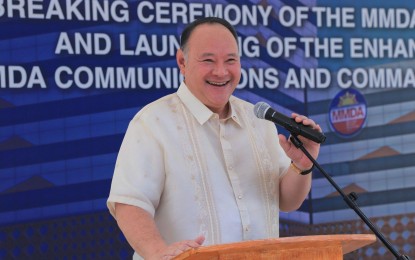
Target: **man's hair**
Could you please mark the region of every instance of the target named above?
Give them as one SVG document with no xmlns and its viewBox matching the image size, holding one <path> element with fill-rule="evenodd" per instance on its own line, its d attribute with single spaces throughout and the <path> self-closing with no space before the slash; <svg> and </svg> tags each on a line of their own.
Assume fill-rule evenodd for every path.
<svg viewBox="0 0 415 260">
<path fill-rule="evenodd" d="M 189 39 L 194 29 L 200 25 L 205 24 L 220 24 L 227 28 L 232 34 L 237 42 L 237 33 L 235 29 L 229 22 L 224 19 L 215 17 L 204 17 L 206 18 L 201 18 L 196 20 L 189 24 L 187 26 L 183 31 L 181 35 L 180 42 L 180 50 L 185 51 Z"/>
</svg>

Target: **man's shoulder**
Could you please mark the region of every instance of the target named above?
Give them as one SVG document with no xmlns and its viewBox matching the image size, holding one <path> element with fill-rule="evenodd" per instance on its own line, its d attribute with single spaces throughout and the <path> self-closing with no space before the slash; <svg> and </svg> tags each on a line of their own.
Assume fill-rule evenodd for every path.
<svg viewBox="0 0 415 260">
<path fill-rule="evenodd" d="M 255 117 L 254 114 L 254 105 L 248 101 L 242 99 L 238 97 L 232 96 L 232 97 L 230 100 L 230 101 L 232 105 L 232 109 L 236 109 L 234 110 L 239 114 L 243 114 L 247 116 L 252 119 Z"/>
<path fill-rule="evenodd" d="M 180 102 L 180 100 L 177 95 L 177 93 L 172 93 L 159 98 L 147 104 L 141 108 L 138 112 L 135 117 L 144 117 L 156 115 L 161 115 L 167 113 L 170 111 L 174 110 Z"/>
<path fill-rule="evenodd" d="M 251 103 L 238 97 L 234 96 L 232 96 L 230 100 L 231 104 L 237 108 L 249 109 L 253 109 L 254 105 Z"/>
<path fill-rule="evenodd" d="M 254 109 L 254 104 L 250 102 L 234 96 L 232 96 L 231 103 L 232 103 L 232 107 L 236 110 L 236 113 L 240 115 L 246 119 L 251 125 L 255 125 L 257 129 L 257 130 L 261 128 L 262 129 L 274 130 L 275 128 L 275 124 L 270 121 L 258 118 L 255 114 Z"/>
</svg>

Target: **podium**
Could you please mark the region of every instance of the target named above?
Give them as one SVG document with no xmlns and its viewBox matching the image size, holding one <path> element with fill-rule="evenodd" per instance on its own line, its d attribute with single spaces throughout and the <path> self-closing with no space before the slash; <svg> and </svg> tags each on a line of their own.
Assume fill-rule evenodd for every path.
<svg viewBox="0 0 415 260">
<path fill-rule="evenodd" d="M 208 246 L 186 251 L 174 258 L 176 260 L 217 260 L 244 259 L 248 260 L 255 259 L 269 260 L 273 259 L 284 260 L 298 259 L 299 260 L 328 260 L 343 259 L 343 255 L 370 244 L 376 241 L 376 236 L 371 234 L 341 234 L 339 235 L 319 235 L 305 236 L 289 237 L 270 239 L 245 241 L 233 243 Z"/>
</svg>

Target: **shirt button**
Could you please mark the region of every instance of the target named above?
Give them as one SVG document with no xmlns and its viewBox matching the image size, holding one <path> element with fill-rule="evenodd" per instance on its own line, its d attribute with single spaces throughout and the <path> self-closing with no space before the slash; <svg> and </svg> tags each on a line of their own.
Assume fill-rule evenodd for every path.
<svg viewBox="0 0 415 260">
<path fill-rule="evenodd" d="M 231 170 L 234 168 L 231 166 L 229 166 L 228 169 Z"/>
<path fill-rule="evenodd" d="M 242 197 L 244 196 L 240 195 L 239 194 L 238 199 L 242 199 Z"/>
</svg>

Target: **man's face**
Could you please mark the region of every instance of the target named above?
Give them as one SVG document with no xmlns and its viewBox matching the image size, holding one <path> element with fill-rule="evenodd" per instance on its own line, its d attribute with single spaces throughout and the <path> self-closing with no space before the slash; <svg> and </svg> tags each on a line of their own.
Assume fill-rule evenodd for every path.
<svg viewBox="0 0 415 260">
<path fill-rule="evenodd" d="M 229 98 L 235 89 L 240 80 L 241 74 L 241 67 L 238 52 L 237 42 L 229 30 L 221 24 L 202 24 L 195 28 L 188 40 L 186 54 L 179 50 L 177 54 L 177 61 L 181 72 L 185 78 L 185 82 L 191 92 L 204 104 L 213 111 L 222 115 L 227 112 L 226 107 Z"/>
</svg>

